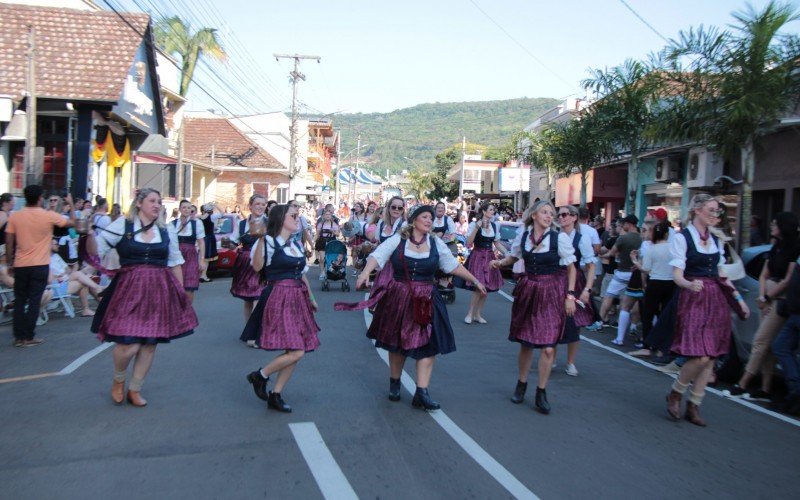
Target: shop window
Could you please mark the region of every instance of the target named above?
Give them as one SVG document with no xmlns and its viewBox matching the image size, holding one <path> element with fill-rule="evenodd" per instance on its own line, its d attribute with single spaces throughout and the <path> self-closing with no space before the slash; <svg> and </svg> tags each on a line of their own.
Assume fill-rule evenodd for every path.
<svg viewBox="0 0 800 500">
<path fill-rule="evenodd" d="M 277 192 L 277 200 L 279 204 L 286 204 L 288 201 L 288 187 L 280 187 L 276 190 Z"/>
<path fill-rule="evenodd" d="M 164 198 L 176 198 L 176 178 L 177 164 L 143 163 L 135 163 L 136 184 L 138 188 L 150 188 L 158 190 Z"/>
<path fill-rule="evenodd" d="M 42 170 L 43 174 L 42 181 L 42 185 L 45 191 L 51 193 L 60 192 L 67 187 L 67 156 L 66 152 L 67 146 L 65 142 L 61 141 L 45 141 L 43 145 L 43 155 Z"/>
</svg>

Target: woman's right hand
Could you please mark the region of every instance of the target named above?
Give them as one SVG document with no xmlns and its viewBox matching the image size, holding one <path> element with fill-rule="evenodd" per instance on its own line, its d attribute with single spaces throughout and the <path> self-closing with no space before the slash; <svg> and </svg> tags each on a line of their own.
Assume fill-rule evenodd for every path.
<svg viewBox="0 0 800 500">
<path fill-rule="evenodd" d="M 704 286 L 702 281 L 700 280 L 689 281 L 689 285 L 687 288 L 692 291 L 698 293 L 703 290 Z"/>
<path fill-rule="evenodd" d="M 493 269 L 498 269 L 502 267 L 502 259 L 496 259 L 498 260 L 494 260 L 490 261 L 490 267 Z"/>
<path fill-rule="evenodd" d="M 363 272 L 358 275 L 358 277 L 356 283 L 356 290 L 362 289 L 365 288 L 366 284 L 367 283 L 369 279 L 369 275 Z"/>
</svg>

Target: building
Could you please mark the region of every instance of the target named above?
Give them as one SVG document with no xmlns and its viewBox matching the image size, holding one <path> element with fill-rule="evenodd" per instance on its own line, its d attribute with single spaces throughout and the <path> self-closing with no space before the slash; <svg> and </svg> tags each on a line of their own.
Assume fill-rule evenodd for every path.
<svg viewBox="0 0 800 500">
<path fill-rule="evenodd" d="M 0 120 L 9 119 L 0 142 L 0 187 L 18 195 L 28 183 L 41 183 L 48 191 L 59 192 L 66 188 L 76 197 L 106 196 L 112 202 L 128 205 L 136 187 L 151 184 L 160 188 L 165 196 L 175 195 L 176 167 L 152 166 L 151 157 L 136 155 L 148 153 L 159 155 L 162 162 L 170 153 L 165 149 L 166 133 L 150 16 L 139 13 L 123 13 L 121 18 L 116 13 L 98 10 L 85 2 L 73 2 L 75 9 L 0 3 L 0 32 L 4 41 L 0 45 L 0 92 L 13 112 L 12 116 L 0 116 Z M 32 40 L 36 111 L 35 120 L 36 142 L 32 160 L 27 168 L 24 161 L 27 99 L 28 92 L 29 44 Z"/>
<path fill-rule="evenodd" d="M 288 200 L 288 168 L 237 127 L 233 118 L 204 115 L 200 116 L 191 115 L 184 117 L 183 128 L 183 157 L 185 162 L 191 165 L 192 171 L 205 172 L 203 175 L 193 176 L 192 185 L 193 200 L 198 203 L 215 202 L 220 209 L 233 208 L 237 205 L 246 210 L 249 199 L 253 194 L 261 194 L 269 199 L 284 203 Z"/>
</svg>

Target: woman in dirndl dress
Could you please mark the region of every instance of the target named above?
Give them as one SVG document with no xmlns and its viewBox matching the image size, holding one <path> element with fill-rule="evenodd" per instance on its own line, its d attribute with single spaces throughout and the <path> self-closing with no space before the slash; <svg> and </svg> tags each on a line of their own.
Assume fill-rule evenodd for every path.
<svg viewBox="0 0 800 500">
<path fill-rule="evenodd" d="M 416 391 L 411 403 L 414 407 L 429 410 L 440 409 L 440 404 L 430 398 L 428 390 L 436 354 L 448 354 L 456 349 L 454 336 L 444 301 L 434 285 L 435 271 L 440 270 L 473 282 L 478 290 L 485 294 L 485 288 L 457 260 L 447 248 L 443 241 L 431 234 L 433 217 L 433 208 L 423 204 L 415 210 L 405 227 L 399 233 L 388 238 L 371 254 L 364 269 L 357 279 L 356 288 L 362 287 L 367 281 L 371 272 L 380 265 L 386 270 L 390 261 L 394 279 L 382 285 L 374 287 L 372 296 L 368 300 L 354 304 L 336 303 L 335 310 L 359 310 L 377 305 L 372 321 L 367 332 L 367 337 L 375 340 L 375 345 L 388 351 L 390 369 L 389 400 L 400 401 L 401 377 L 406 357 L 416 360 Z M 422 325 L 415 316 L 412 303 L 416 297 L 431 299 L 432 316 Z"/>
<path fill-rule="evenodd" d="M 172 221 L 172 225 L 177 228 L 177 235 L 180 249 L 184 262 L 182 266 L 183 286 L 191 304 L 193 302 L 194 292 L 199 289 L 201 267 L 198 254 L 205 255 L 204 226 L 196 220 L 191 218 L 192 203 L 184 199 L 179 204 L 180 217 Z"/>
<path fill-rule="evenodd" d="M 351 248 L 351 262 L 355 263 L 357 258 L 357 254 L 362 244 L 366 241 L 365 232 L 366 226 L 368 222 L 368 216 L 364 209 L 363 203 L 359 201 L 356 201 L 353 206 L 349 222 L 353 227 L 355 235 L 348 239 L 347 246 Z"/>
<path fill-rule="evenodd" d="M 464 266 L 483 284 L 488 292 L 496 292 L 502 287 L 503 281 L 500 270 L 489 265 L 493 260 L 504 254 L 505 250 L 500 243 L 497 226 L 493 221 L 496 211 L 495 205 L 491 203 L 485 203 L 478 209 L 476 221 L 470 224 L 467 237 L 467 246 L 473 246 Z M 471 300 L 469 310 L 463 321 L 468 324 L 475 322 L 483 324 L 488 323 L 481 315 L 487 298 L 485 294 L 478 293 L 472 283 L 456 280 L 457 285 L 463 288 L 474 291 Z"/>
<path fill-rule="evenodd" d="M 399 231 L 405 220 L 405 202 L 400 196 L 393 196 L 388 202 L 384 210 L 383 219 L 378 222 L 373 238 L 374 243 L 382 244 Z M 394 273 L 391 260 L 387 260 L 381 263 L 380 270 L 376 273 L 371 294 L 379 287 L 385 286 L 393 279 Z"/>
<path fill-rule="evenodd" d="M 671 264 L 673 268 L 673 277 L 677 287 L 677 310 L 674 317 L 674 335 L 671 351 L 688 358 L 682 367 L 666 398 L 668 415 L 678 421 L 681 417 L 681 400 L 688 390 L 687 402 L 684 418 L 693 424 L 704 427 L 706 423 L 700 414 L 699 408 L 705 395 L 705 388 L 713 372 L 715 358 L 729 353 L 732 330 L 732 320 L 728 303 L 720 282 L 720 266 L 725 265 L 724 247 L 710 229 L 719 223 L 721 210 L 718 201 L 709 194 L 702 193 L 694 196 L 690 202 L 689 221 L 686 228 L 670 237 Z M 746 317 L 750 313 L 738 291 L 732 294 Z"/>
<path fill-rule="evenodd" d="M 119 218 L 96 236 L 90 235 L 86 245 L 89 253 L 104 257 L 113 247 L 118 252 L 121 266 L 104 294 L 94 317 L 91 329 L 101 341 L 117 343 L 113 351 L 114 373 L 111 395 L 114 402 L 120 405 L 125 399 L 134 406 L 142 407 L 148 404 L 139 391 L 152 364 L 157 344 L 192 334 L 199 321 L 183 288 L 182 264 L 183 260 L 179 247 L 176 228 L 170 224 L 165 225 L 158 219 L 162 208 L 160 192 L 150 188 L 139 190 L 130 209 L 128 218 Z M 126 395 L 124 390 L 127 368 L 134 359 L 132 376 Z"/>
<path fill-rule="evenodd" d="M 267 200 L 263 195 L 253 194 L 249 201 L 250 216 L 246 219 L 239 221 L 235 227 L 235 231 L 231 236 L 231 240 L 239 244 L 237 255 L 232 271 L 232 281 L 230 291 L 231 295 L 244 301 L 243 306 L 243 311 L 245 322 L 249 319 L 253 310 L 254 302 L 258 300 L 264 287 L 260 282 L 259 273 L 254 270 L 251 265 L 251 248 L 259 237 L 259 234 L 250 234 L 250 222 L 259 220 L 266 224 L 264 215 L 267 205 Z M 249 345 L 254 346 L 254 342 Z"/>
<path fill-rule="evenodd" d="M 512 264 L 522 258 L 525 264 L 525 273 L 519 280 L 514 291 L 509 340 L 521 344 L 518 359 L 519 378 L 511 401 L 517 404 L 522 403 L 527 387 L 527 378 L 533 359 L 534 349 L 541 349 L 538 364 L 538 382 L 535 401 L 536 410 L 547 415 L 551 409 L 546 393 L 546 387 L 555 357 L 555 345 L 563 338 L 567 317 L 575 315 L 576 303 L 575 283 L 576 279 L 575 264 L 576 260 L 573 241 L 568 234 L 556 232 L 553 225 L 555 209 L 549 201 L 541 200 L 536 202 L 525 211 L 523 218 L 526 227 L 513 241 L 509 256 L 490 262 L 494 269 Z"/>
<path fill-rule="evenodd" d="M 218 260 L 217 244 L 215 234 L 215 225 L 221 216 L 221 212 L 215 204 L 211 203 L 206 203 L 201 206 L 201 213 L 199 217 L 203 225 L 205 237 L 205 252 L 203 256 L 203 266 L 201 272 L 200 281 L 205 283 L 213 281 L 207 275 L 208 270 L 211 262 Z M 219 213 L 214 214 L 215 208 Z"/>
<path fill-rule="evenodd" d="M 253 248 L 251 258 L 253 267 L 261 276 L 265 284 L 258 304 L 247 322 L 242 334 L 243 338 L 256 338 L 258 348 L 273 351 L 284 351 L 262 368 L 247 375 L 257 397 L 267 402 L 270 409 L 288 413 L 293 409 L 282 399 L 282 391 L 304 353 L 313 351 L 319 346 L 318 333 L 320 329 L 314 318 L 317 306 L 305 275 L 308 270 L 306 256 L 301 243 L 291 238 L 298 226 L 298 210 L 290 205 L 275 205 L 269 212 L 266 235 L 258 239 Z M 267 391 L 268 378 L 277 371 L 278 375 L 273 390 Z"/>
<path fill-rule="evenodd" d="M 558 343 L 567 345 L 567 365 L 565 371 L 567 375 L 577 376 L 578 372 L 575 363 L 580 337 L 580 329 L 592 324 L 594 320 L 594 311 L 591 299 L 591 292 L 595 278 L 595 269 L 596 257 L 589 237 L 581 234 L 577 223 L 579 213 L 577 207 L 569 205 L 558 208 L 558 221 L 561 228 L 561 232 L 570 237 L 575 253 L 576 280 L 574 289 L 578 295 L 577 299 L 580 303 L 576 303 L 577 307 L 575 313 L 571 318 L 567 317 L 564 336 Z"/>
</svg>

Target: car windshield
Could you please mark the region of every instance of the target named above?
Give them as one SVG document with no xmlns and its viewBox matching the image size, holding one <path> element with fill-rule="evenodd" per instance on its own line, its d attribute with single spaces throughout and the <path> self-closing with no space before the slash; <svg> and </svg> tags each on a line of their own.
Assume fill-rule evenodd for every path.
<svg viewBox="0 0 800 500">
<path fill-rule="evenodd" d="M 513 225 L 502 225 L 499 229 L 499 236 L 501 240 L 509 241 L 513 240 L 516 236 L 519 226 Z"/>
<path fill-rule="evenodd" d="M 233 218 L 225 217 L 220 220 L 215 230 L 215 234 L 227 234 L 233 232 Z"/>
</svg>

